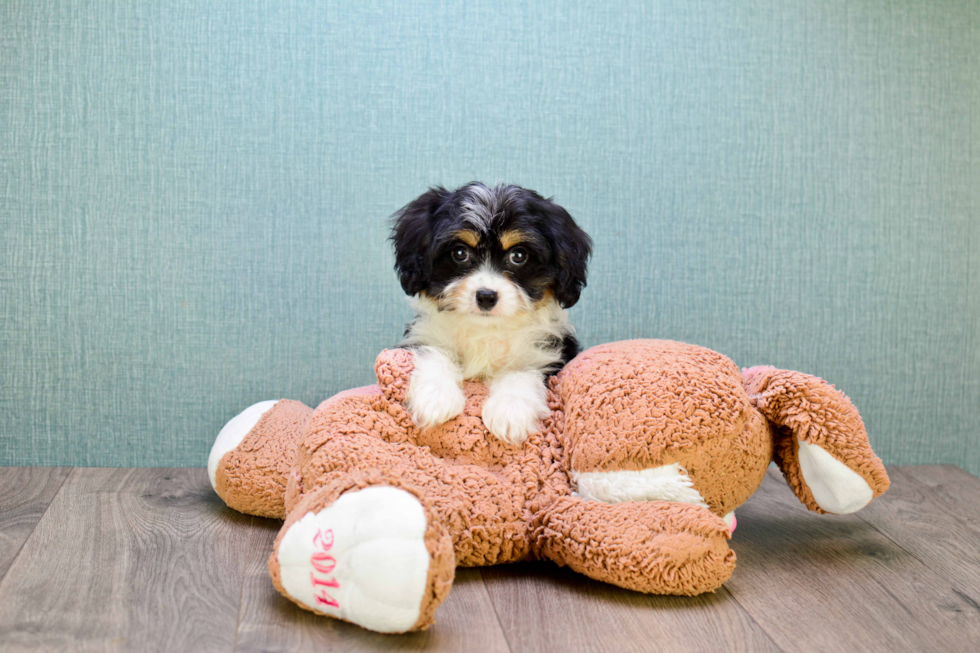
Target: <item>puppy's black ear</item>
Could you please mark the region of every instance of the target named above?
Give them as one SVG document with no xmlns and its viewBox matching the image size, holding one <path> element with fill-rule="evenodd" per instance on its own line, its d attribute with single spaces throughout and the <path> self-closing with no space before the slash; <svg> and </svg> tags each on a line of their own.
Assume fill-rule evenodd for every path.
<svg viewBox="0 0 980 653">
<path fill-rule="evenodd" d="M 447 190 L 441 187 L 434 187 L 402 208 L 394 214 L 392 231 L 390 236 L 395 252 L 395 269 L 398 274 L 404 293 L 414 296 L 426 288 L 431 267 L 429 252 L 432 239 L 432 228 L 434 215 L 449 194 Z"/>
<path fill-rule="evenodd" d="M 569 308 L 576 304 L 587 281 L 587 270 L 592 248 L 592 241 L 588 234 L 577 225 L 572 217 L 564 208 L 548 199 L 542 199 L 539 195 L 533 203 L 537 212 L 544 218 L 543 223 L 553 246 L 558 273 L 554 288 L 555 298 L 563 308 Z"/>
</svg>

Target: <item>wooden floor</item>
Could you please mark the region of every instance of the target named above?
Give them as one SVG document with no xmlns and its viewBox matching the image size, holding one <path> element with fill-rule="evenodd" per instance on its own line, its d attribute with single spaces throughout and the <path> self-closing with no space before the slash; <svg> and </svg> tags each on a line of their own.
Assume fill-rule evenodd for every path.
<svg viewBox="0 0 980 653">
<path fill-rule="evenodd" d="M 732 579 L 715 594 L 691 598 L 645 596 L 592 581 L 547 563 L 459 570 L 452 593 L 437 613 L 437 624 L 428 631 L 405 636 L 384 636 L 304 612 L 276 594 L 269 581 L 266 560 L 280 523 L 238 514 L 222 506 L 201 469 L 0 468 L 0 650 L 182 651 L 613 651 L 980 651 L 980 480 L 954 467 L 891 467 L 892 490 L 857 515 L 843 517 L 808 514 L 773 470 L 761 489 L 737 512 L 738 526 L 731 543 L 739 562 Z"/>
</svg>

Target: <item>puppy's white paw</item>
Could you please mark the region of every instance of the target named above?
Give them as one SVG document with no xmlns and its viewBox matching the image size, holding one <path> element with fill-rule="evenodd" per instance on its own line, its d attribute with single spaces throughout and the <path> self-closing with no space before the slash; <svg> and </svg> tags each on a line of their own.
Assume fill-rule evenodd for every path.
<svg viewBox="0 0 980 653">
<path fill-rule="evenodd" d="M 414 422 L 419 428 L 426 429 L 444 423 L 458 416 L 463 410 L 465 403 L 465 397 L 461 388 L 449 380 L 438 381 L 433 379 L 422 380 L 418 381 L 413 377 L 410 387 L 407 402 L 407 406 Z"/>
<path fill-rule="evenodd" d="M 441 424 L 458 416 L 463 411 L 465 404 L 465 396 L 461 387 L 460 373 L 453 363 L 442 353 L 430 348 L 425 348 L 415 353 L 415 368 L 410 381 L 406 404 L 414 422 L 418 427 L 425 429 Z"/>
<path fill-rule="evenodd" d="M 523 442 L 529 434 L 541 429 L 541 421 L 550 413 L 547 403 L 546 394 L 542 374 L 535 372 L 513 372 L 505 375 L 491 384 L 489 397 L 483 405 L 482 418 L 485 425 L 492 434 L 501 440 L 515 444 Z"/>
</svg>

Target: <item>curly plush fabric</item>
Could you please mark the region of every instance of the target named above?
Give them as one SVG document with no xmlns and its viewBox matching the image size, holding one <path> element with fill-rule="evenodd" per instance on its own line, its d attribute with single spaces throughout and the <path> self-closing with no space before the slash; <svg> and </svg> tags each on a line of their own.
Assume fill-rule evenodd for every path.
<svg viewBox="0 0 980 653">
<path fill-rule="evenodd" d="M 611 504 L 585 501 L 572 497 L 564 497 L 551 506 L 535 530 L 536 548 L 541 556 L 598 580 L 641 592 L 664 594 L 695 595 L 718 587 L 730 577 L 735 565 L 735 553 L 728 548 L 729 528 L 720 518 L 696 506 L 667 502 L 631 502 Z"/>
<path fill-rule="evenodd" d="M 420 612 L 417 620 L 409 630 L 423 630 L 433 623 L 436 608 L 448 595 L 454 579 L 455 563 L 452 540 L 438 519 L 434 518 L 433 508 L 413 486 L 398 476 L 377 470 L 364 473 L 353 473 L 323 485 L 316 491 L 306 495 L 287 518 L 277 538 L 268 563 L 273 584 L 278 591 L 288 596 L 283 586 L 277 554 L 283 538 L 291 526 L 308 513 L 318 511 L 331 505 L 344 493 L 372 487 L 385 486 L 403 489 L 413 494 L 422 502 L 427 520 L 424 541 L 430 558 Z M 304 609 L 322 614 L 326 613 L 299 602 L 296 603 Z"/>
<path fill-rule="evenodd" d="M 237 447 L 223 456 L 216 473 L 216 490 L 229 507 L 244 513 L 271 518 L 283 518 L 285 514 L 284 498 L 287 480 L 294 464 L 296 447 L 313 411 L 302 403 L 290 400 L 281 400 L 265 413 Z"/>
<path fill-rule="evenodd" d="M 527 522 L 530 516 L 529 503 L 541 493 L 547 477 L 553 487 L 549 491 L 569 493 L 567 476 L 542 467 L 554 457 L 540 453 L 543 448 L 550 453 L 560 449 L 548 441 L 554 437 L 549 429 L 533 435 L 522 445 L 509 444 L 488 435 L 479 413 L 488 391 L 482 383 L 465 383 L 467 402 L 462 415 L 454 421 L 422 432 L 413 425 L 403 404 L 407 382 L 414 366 L 406 351 L 398 350 L 381 354 L 377 366 L 380 390 L 326 401 L 315 413 L 297 450 L 295 484 L 302 483 L 302 491 L 290 492 L 290 502 L 348 475 L 383 470 L 396 474 L 428 501 L 451 533 L 459 566 L 482 566 L 527 559 L 530 549 Z"/>
<path fill-rule="evenodd" d="M 671 341 L 637 340 L 594 347 L 578 356 L 560 372 L 562 401 L 568 425 L 566 434 L 571 446 L 570 467 L 573 472 L 643 470 L 679 462 L 714 514 L 725 515 L 743 503 L 761 483 L 772 456 L 772 443 L 765 418 L 753 407 L 743 385 L 740 371 L 729 359 L 711 350 Z"/>
<path fill-rule="evenodd" d="M 641 592 L 688 595 L 715 590 L 731 576 L 735 561 L 724 520 L 759 487 L 771 459 L 778 461 L 791 486 L 808 508 L 822 512 L 808 486 L 799 462 L 799 441 L 821 449 L 814 462 L 839 467 L 876 497 L 888 487 L 887 474 L 871 449 L 858 413 L 844 395 L 816 377 L 768 368 L 752 368 L 743 374 L 728 358 L 704 348 L 669 341 L 639 340 L 602 345 L 582 353 L 548 382 L 549 414 L 540 430 L 518 445 L 493 438 L 480 419 L 488 389 L 481 383 L 464 383 L 465 407 L 460 417 L 426 431 L 415 427 L 404 404 L 414 366 L 410 351 L 386 350 L 376 359 L 377 384 L 339 394 L 312 411 L 294 402 L 279 402 L 222 461 L 217 491 L 232 506 L 252 514 L 287 516 L 269 563 L 276 588 L 300 604 L 281 583 L 276 554 L 286 533 L 308 514 L 329 508 L 340 497 L 372 486 L 405 490 L 423 506 L 427 573 L 418 619 L 408 629 L 425 628 L 449 590 L 455 566 L 478 566 L 546 558 L 598 580 Z"/>
<path fill-rule="evenodd" d="M 746 386 L 753 404 L 773 424 L 776 435 L 775 460 L 796 495 L 807 508 L 818 513 L 825 512 L 816 502 L 801 473 L 799 461 L 799 441 L 818 445 L 837 459 L 843 461 L 866 481 L 873 491 L 873 498 L 881 495 L 890 486 L 887 472 L 871 448 L 862 419 L 850 400 L 831 385 L 817 377 L 793 371 L 780 370 L 769 366 L 747 368 L 744 372 Z"/>
</svg>

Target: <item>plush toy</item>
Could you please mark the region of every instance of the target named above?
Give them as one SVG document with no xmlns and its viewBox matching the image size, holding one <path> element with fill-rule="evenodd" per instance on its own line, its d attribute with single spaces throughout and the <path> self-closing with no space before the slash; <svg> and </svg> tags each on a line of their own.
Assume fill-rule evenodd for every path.
<svg viewBox="0 0 980 653">
<path fill-rule="evenodd" d="M 887 472 L 870 447 L 861 418 L 847 398 L 819 378 L 765 366 L 740 371 L 727 357 L 703 348 L 669 341 L 634 340 L 593 347 L 578 356 L 548 383 L 550 413 L 538 431 L 519 444 L 504 443 L 488 433 L 480 417 L 487 390 L 482 383 L 465 382 L 466 406 L 460 417 L 422 432 L 414 425 L 405 406 L 414 356 L 407 350 L 387 350 L 376 358 L 377 385 L 342 392 L 313 409 L 291 400 L 256 403 L 226 425 L 214 444 L 208 467 L 215 490 L 230 507 L 254 515 L 285 519 L 268 562 L 274 587 L 303 608 L 384 633 L 426 629 L 451 588 L 456 566 L 483 566 L 533 559 L 551 560 L 590 577 L 644 593 L 692 595 L 715 590 L 731 576 L 736 559 L 727 542 L 735 523 L 733 511 L 759 487 L 770 461 L 776 461 L 796 495 L 811 511 L 844 514 L 860 509 L 888 488 Z"/>
</svg>

